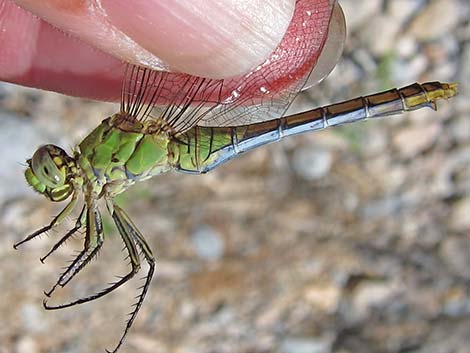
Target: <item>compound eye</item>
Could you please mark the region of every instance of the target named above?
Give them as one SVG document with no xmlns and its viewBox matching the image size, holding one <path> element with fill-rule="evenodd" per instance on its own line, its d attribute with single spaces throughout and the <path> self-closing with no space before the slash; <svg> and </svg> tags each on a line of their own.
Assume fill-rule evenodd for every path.
<svg viewBox="0 0 470 353">
<path fill-rule="evenodd" d="M 43 146 L 36 151 L 32 158 L 31 167 L 36 177 L 45 185 L 51 188 L 53 188 L 64 185 L 65 181 L 65 171 L 60 171 L 50 154 L 47 148 L 47 146 Z"/>
</svg>

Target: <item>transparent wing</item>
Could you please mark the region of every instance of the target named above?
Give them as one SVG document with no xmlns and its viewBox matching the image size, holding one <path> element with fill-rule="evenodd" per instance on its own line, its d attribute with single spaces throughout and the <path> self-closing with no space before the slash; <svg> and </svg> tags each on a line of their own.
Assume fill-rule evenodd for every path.
<svg viewBox="0 0 470 353">
<path fill-rule="evenodd" d="M 275 59 L 266 63 L 257 69 L 264 72 L 257 76 L 256 71 L 247 75 L 244 79 L 239 81 L 239 86 L 232 93 L 234 104 L 219 104 L 197 123 L 201 126 L 238 126 L 276 119 L 284 114 L 296 96 L 306 85 L 311 86 L 318 83 L 331 72 L 341 55 L 345 38 L 345 20 L 341 8 L 338 4 L 334 6 L 329 28 L 322 28 L 326 16 L 330 12 L 323 12 L 310 8 L 311 2 L 306 1 L 305 4 L 297 4 L 296 10 L 303 15 L 302 20 L 296 24 L 296 36 L 290 39 L 297 42 L 297 46 L 285 41 L 277 48 L 274 54 Z M 294 72 L 289 70 L 288 66 L 298 68 Z M 325 37 L 323 33 L 328 33 L 328 41 Z M 282 90 L 276 85 L 282 84 Z"/>
<path fill-rule="evenodd" d="M 337 2 L 334 6 L 332 15 L 330 21 L 328 33 L 327 37 L 320 55 L 308 79 L 302 89 L 302 91 L 307 89 L 319 83 L 330 74 L 342 56 L 347 35 L 345 16 L 341 7 Z"/>
<path fill-rule="evenodd" d="M 185 131 L 195 125 L 209 111 L 220 104 L 223 99 L 224 80 L 214 80 L 183 74 L 178 74 L 147 69 L 129 64 L 126 68 L 125 78 L 123 82 L 120 114 L 128 120 L 135 121 L 157 120 L 164 121 L 166 125 L 170 127 L 174 133 Z"/>
<path fill-rule="evenodd" d="M 185 131 L 195 125 L 208 126 L 235 126 L 273 119 L 282 116 L 292 101 L 305 84 L 322 51 L 327 35 L 344 38 L 335 41 L 342 45 L 345 36 L 330 28 L 332 32 L 328 33 L 331 15 L 336 4 L 336 0 L 297 0 L 294 17 L 283 40 L 267 61 L 247 74 L 226 80 L 212 80 L 188 75 L 153 71 L 129 66 L 122 92 L 121 111 L 133 119 L 143 120 L 152 119 L 161 119 L 168 123 L 175 134 Z M 329 65 L 321 65 L 318 76 L 326 75 L 325 70 L 330 72 L 337 60 L 336 56 Z M 342 19 L 344 29 L 344 16 Z"/>
</svg>

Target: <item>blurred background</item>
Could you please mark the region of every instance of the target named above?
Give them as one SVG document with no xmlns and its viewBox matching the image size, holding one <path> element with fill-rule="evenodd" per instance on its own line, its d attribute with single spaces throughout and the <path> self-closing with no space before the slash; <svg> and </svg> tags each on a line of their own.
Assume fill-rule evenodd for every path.
<svg viewBox="0 0 470 353">
<path fill-rule="evenodd" d="M 438 113 L 427 109 L 385 120 L 357 124 L 300 136 L 249 153 L 203 177 L 170 173 L 133 187 L 119 200 L 148 240 L 157 258 L 157 274 L 140 314 L 121 352 L 236 353 L 324 353 L 383 352 L 470 353 L 470 6 L 468 0 L 341 0 L 347 19 L 349 33 L 344 56 L 328 79 L 299 96 L 297 104 L 304 109 L 419 81 L 435 80 L 460 82 L 460 95 L 449 102 L 440 102 Z M 41 143 L 49 142 L 71 148 L 104 118 L 118 110 L 116 106 L 0 83 L 0 145 L 3 152 L 0 173 L 0 353 L 89 353 L 111 349 L 119 337 L 140 281 L 136 280 L 99 301 L 63 311 L 47 312 L 42 309 L 43 290 L 50 288 L 74 253 L 82 246 L 81 235 L 63 247 L 43 265 L 38 261 L 72 223 L 14 252 L 12 244 L 50 221 L 63 205 L 54 205 L 27 188 L 22 175 L 24 162 Z M 105 219 L 108 235 L 102 254 L 50 302 L 57 303 L 96 291 L 125 271 L 120 239 Z"/>
</svg>

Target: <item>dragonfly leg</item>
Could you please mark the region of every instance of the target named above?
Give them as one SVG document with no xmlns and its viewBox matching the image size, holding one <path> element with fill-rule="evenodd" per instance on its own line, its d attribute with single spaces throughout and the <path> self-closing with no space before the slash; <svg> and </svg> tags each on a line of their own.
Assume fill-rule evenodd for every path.
<svg viewBox="0 0 470 353">
<path fill-rule="evenodd" d="M 149 267 L 144 283 L 140 288 L 142 291 L 138 297 L 133 309 L 126 323 L 125 329 L 117 345 L 112 351 L 106 350 L 107 353 L 116 353 L 123 343 L 142 305 L 151 283 L 155 269 L 155 259 L 149 246 L 140 232 L 127 215 L 118 205 L 114 205 L 113 217 L 122 227 L 122 229 L 132 237 L 141 251 Z"/>
<path fill-rule="evenodd" d="M 98 299 L 113 291 L 131 279 L 137 274 L 141 267 L 139 254 L 133 236 L 126 227 L 121 219 L 115 211 L 113 211 L 112 216 L 127 250 L 129 256 L 131 267 L 132 267 L 129 273 L 122 277 L 117 281 L 108 286 L 108 287 L 93 295 L 78 299 L 69 303 L 55 306 L 50 306 L 45 303 L 45 307 L 49 310 L 63 309 L 69 307 Z"/>
<path fill-rule="evenodd" d="M 77 203 L 78 199 L 78 193 L 74 192 L 71 200 L 61 212 L 52 220 L 50 224 L 41 228 L 28 236 L 24 239 L 18 242 L 13 245 L 14 249 L 16 249 L 21 245 L 47 232 L 53 228 L 58 225 L 68 216 L 69 216 L 74 209 Z"/>
<path fill-rule="evenodd" d="M 83 225 L 85 221 L 86 213 L 86 206 L 83 206 L 82 210 L 76 222 L 74 227 L 65 234 L 49 251 L 46 255 L 40 258 L 40 262 L 44 263 L 46 259 L 62 245 L 80 229 Z"/>
<path fill-rule="evenodd" d="M 103 230 L 101 216 L 95 205 L 91 207 L 87 207 L 86 226 L 86 236 L 84 246 L 84 248 L 60 277 L 54 286 L 49 291 L 44 293 L 49 298 L 58 286 L 63 287 L 91 261 L 97 254 L 103 243 Z M 46 308 L 47 301 L 44 303 Z"/>
</svg>

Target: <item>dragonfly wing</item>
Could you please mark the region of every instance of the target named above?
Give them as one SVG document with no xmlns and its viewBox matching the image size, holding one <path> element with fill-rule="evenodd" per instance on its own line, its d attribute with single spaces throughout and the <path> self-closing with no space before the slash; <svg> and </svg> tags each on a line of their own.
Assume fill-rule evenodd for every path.
<svg viewBox="0 0 470 353">
<path fill-rule="evenodd" d="M 282 116 L 292 101 L 305 84 L 322 51 L 328 33 L 331 16 L 336 0 L 297 0 L 293 19 L 285 36 L 278 47 L 264 63 L 247 74 L 225 80 L 214 80 L 183 74 L 153 71 L 129 65 L 122 91 L 121 111 L 132 120 L 162 119 L 172 128 L 174 134 L 181 133 L 196 125 L 207 126 L 234 126 L 274 119 Z"/>
<path fill-rule="evenodd" d="M 184 74 L 180 74 L 153 70 L 128 64 L 123 82 L 120 115 L 131 121 L 161 120 L 176 133 L 184 131 L 195 125 L 204 116 L 204 112 L 218 106 L 223 100 L 224 80 L 215 80 Z"/>
<path fill-rule="evenodd" d="M 345 22 L 343 13 L 339 5 L 335 1 L 318 2 L 301 0 L 297 2 L 293 21 L 284 39 L 268 61 L 240 79 L 225 80 L 225 85 L 232 88 L 231 96 L 232 104 L 228 98 L 226 104 L 221 104 L 213 109 L 197 123 L 201 126 L 237 126 L 275 119 L 281 117 L 286 111 L 298 93 L 307 84 L 311 85 L 319 82 L 333 69 L 340 57 L 345 39 Z M 328 49 L 327 57 L 322 55 L 324 49 Z M 315 66 L 321 62 L 322 66 Z"/>
<path fill-rule="evenodd" d="M 340 4 L 336 3 L 333 9 L 333 12 L 331 18 L 327 37 L 320 55 L 302 90 L 306 90 L 319 83 L 329 75 L 337 64 L 343 53 L 345 43 L 347 34 L 346 23 L 345 16 Z"/>
</svg>

